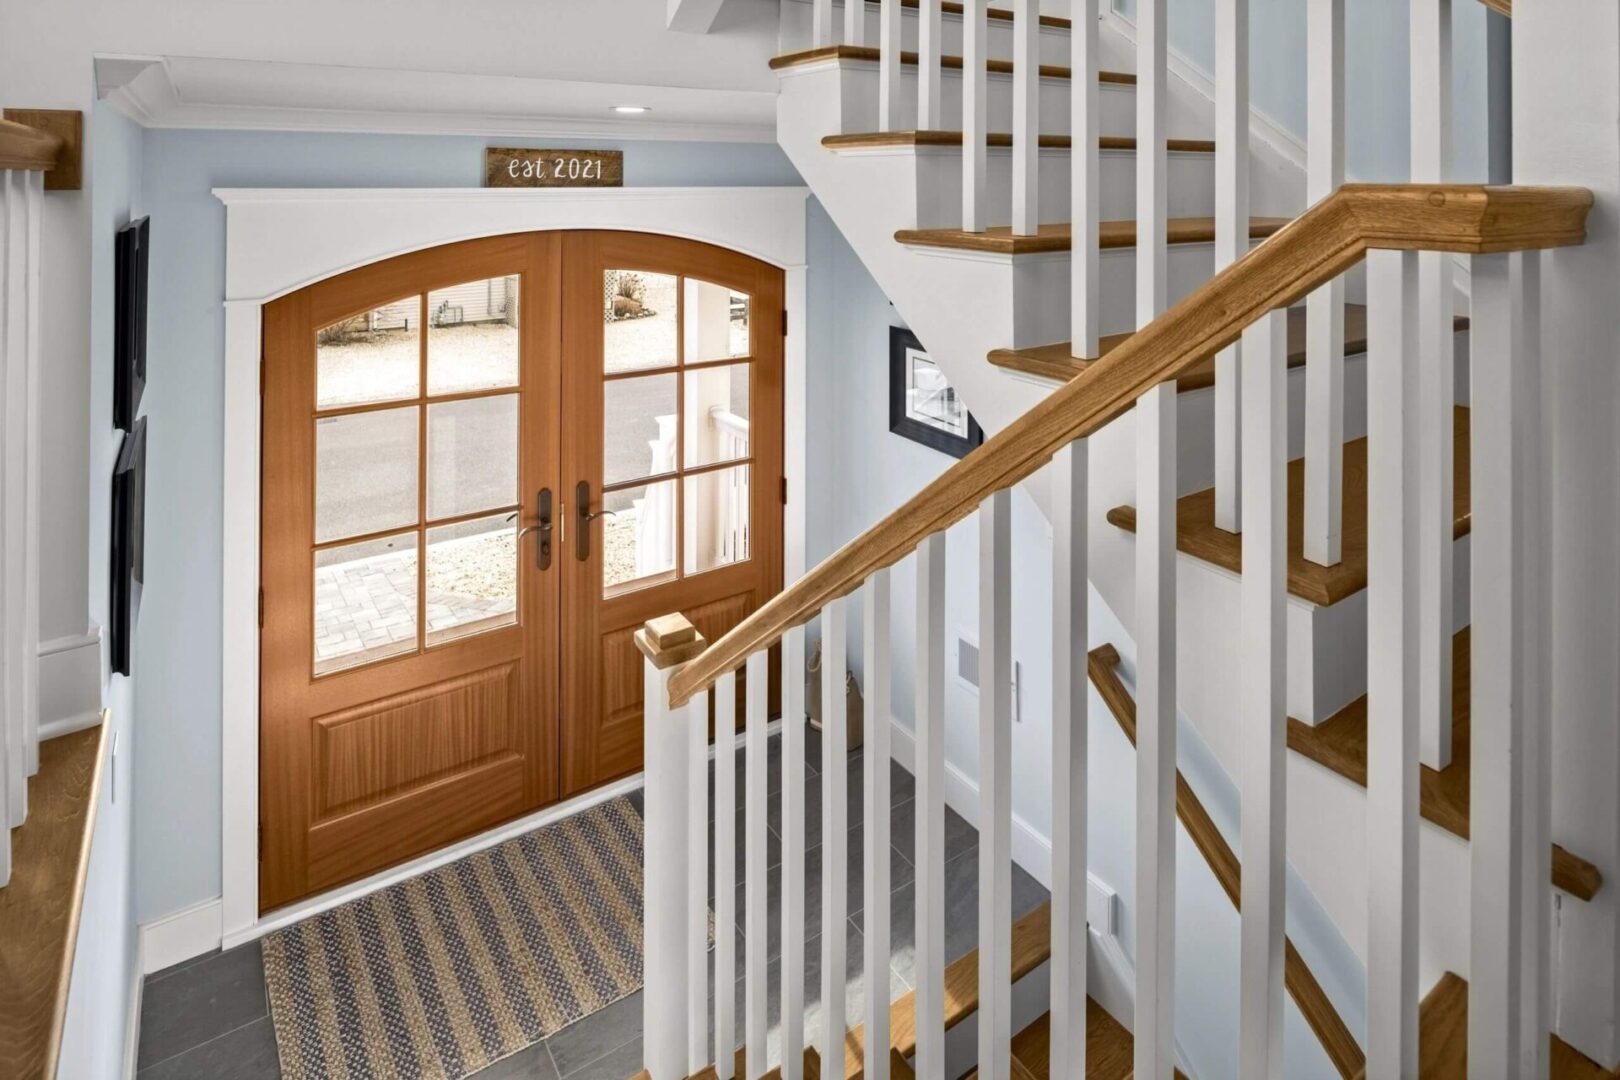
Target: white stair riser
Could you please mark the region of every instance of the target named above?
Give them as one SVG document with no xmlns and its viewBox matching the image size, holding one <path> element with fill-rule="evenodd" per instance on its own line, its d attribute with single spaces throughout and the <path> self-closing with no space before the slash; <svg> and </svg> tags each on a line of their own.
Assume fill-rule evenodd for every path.
<svg viewBox="0 0 1620 1080">
<path fill-rule="evenodd" d="M 1069 252 L 1040 255 L 1025 255 L 1012 260 L 1014 280 L 1014 348 L 1025 348 L 1070 338 L 1069 316 L 1070 256 Z M 1134 329 L 1135 251 L 1129 248 L 1104 250 L 1100 255 L 1102 334 L 1124 333 Z M 1214 273 L 1214 250 L 1212 244 L 1179 244 L 1169 246 L 1168 273 L 1168 301 L 1173 304 L 1186 297 Z"/>
<path fill-rule="evenodd" d="M 844 134 L 878 130 L 879 74 L 875 61 L 842 61 L 851 77 L 844 79 L 846 125 Z M 1102 135 L 1133 136 L 1135 116 L 1135 88 L 1132 84 L 1100 83 L 1099 110 Z M 1040 79 L 1038 129 L 1044 134 L 1070 134 L 1070 79 L 1044 78 Z M 991 132 L 1012 132 L 1012 76 L 992 73 L 988 75 L 988 125 Z M 961 71 L 948 69 L 941 74 L 941 129 L 959 130 L 962 125 L 963 76 Z M 901 119 L 898 127 L 903 130 L 917 127 L 917 67 L 908 64 L 901 69 Z M 1204 137 L 1195 132 L 1172 130 L 1171 137 Z"/>
<path fill-rule="evenodd" d="M 914 151 L 916 159 L 918 228 L 955 228 L 961 225 L 962 156 L 958 148 L 924 148 Z M 1172 217 L 1212 217 L 1214 196 L 1213 155 L 1175 152 L 1169 156 L 1169 204 Z M 1105 151 L 1100 154 L 1101 212 L 1104 221 L 1135 218 L 1135 153 L 1131 151 Z M 1071 153 L 1066 150 L 1042 150 L 1040 157 L 1039 192 L 1041 225 L 1071 222 Z M 988 223 L 991 227 L 1011 224 L 1012 159 L 1011 150 L 992 148 L 988 153 L 987 185 L 989 194 Z"/>
<path fill-rule="evenodd" d="M 783 52 L 810 48 L 812 40 L 811 4 L 802 0 L 782 4 L 781 38 Z M 1042 63 L 1068 65 L 1070 60 L 1070 34 L 1066 28 L 1043 25 L 1040 37 L 1040 58 Z M 993 59 L 1013 59 L 1013 22 L 1005 19 L 988 19 L 988 50 Z M 960 16 L 947 13 L 942 15 L 942 55 L 962 55 L 963 27 Z M 907 51 L 918 51 L 919 11 L 912 7 L 903 7 L 902 12 L 902 48 Z M 867 7 L 864 43 L 872 48 L 880 45 L 880 13 L 877 3 L 869 3 Z M 834 5 L 835 35 L 841 39 L 844 15 L 842 5 Z"/>
</svg>

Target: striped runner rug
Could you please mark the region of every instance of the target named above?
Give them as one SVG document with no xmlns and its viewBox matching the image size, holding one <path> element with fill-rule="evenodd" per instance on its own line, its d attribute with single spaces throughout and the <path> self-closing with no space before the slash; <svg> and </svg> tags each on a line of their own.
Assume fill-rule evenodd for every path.
<svg viewBox="0 0 1620 1080">
<path fill-rule="evenodd" d="M 286 1080 L 459 1080 L 642 988 L 643 822 L 630 800 L 620 798 L 307 919 L 263 938 L 264 968 L 282 1072 Z"/>
</svg>

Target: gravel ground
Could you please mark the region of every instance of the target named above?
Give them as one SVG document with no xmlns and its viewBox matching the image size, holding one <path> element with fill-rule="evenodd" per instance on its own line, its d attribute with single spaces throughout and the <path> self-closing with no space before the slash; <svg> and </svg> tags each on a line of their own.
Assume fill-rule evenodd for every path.
<svg viewBox="0 0 1620 1080">
<path fill-rule="evenodd" d="M 318 403 L 322 408 L 416 397 L 418 387 L 419 337 L 415 330 L 389 330 L 359 334 L 349 342 L 318 347 Z M 518 328 L 502 323 L 482 323 L 431 329 L 429 336 L 429 393 L 441 394 L 516 385 L 518 374 Z"/>
</svg>

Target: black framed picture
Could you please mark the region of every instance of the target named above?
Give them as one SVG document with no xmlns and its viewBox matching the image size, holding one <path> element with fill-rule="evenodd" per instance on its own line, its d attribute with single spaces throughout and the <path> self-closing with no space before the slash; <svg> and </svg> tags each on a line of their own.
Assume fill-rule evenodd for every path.
<svg viewBox="0 0 1620 1080">
<path fill-rule="evenodd" d="M 132 638 L 144 575 L 144 509 L 147 419 L 142 417 L 135 421 L 133 430 L 125 434 L 113 474 L 110 555 L 110 649 L 112 670 L 120 674 L 130 675 Z"/>
<path fill-rule="evenodd" d="M 149 235 L 149 218 L 142 217 L 126 226 L 117 233 L 115 252 L 114 417 L 115 426 L 127 432 L 132 431 L 146 381 L 147 361 L 146 353 Z"/>
<path fill-rule="evenodd" d="M 890 431 L 960 459 L 984 441 L 983 432 L 941 370 L 930 358 L 915 335 L 908 329 L 891 326 L 889 375 Z"/>
</svg>

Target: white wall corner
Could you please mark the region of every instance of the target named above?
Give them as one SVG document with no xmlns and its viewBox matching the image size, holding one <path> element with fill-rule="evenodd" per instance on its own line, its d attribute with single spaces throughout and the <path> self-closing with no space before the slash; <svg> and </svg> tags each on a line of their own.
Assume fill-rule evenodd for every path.
<svg viewBox="0 0 1620 1080">
<path fill-rule="evenodd" d="M 708 34 L 727 0 L 667 0 L 667 27 L 671 30 L 689 33 Z"/>
<path fill-rule="evenodd" d="M 202 955 L 220 947 L 222 940 L 222 902 L 217 897 L 139 926 L 137 947 L 141 974 L 150 974 Z"/>
</svg>

